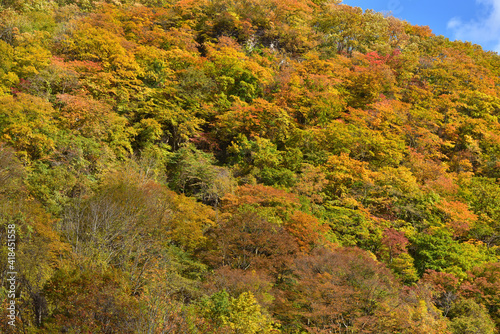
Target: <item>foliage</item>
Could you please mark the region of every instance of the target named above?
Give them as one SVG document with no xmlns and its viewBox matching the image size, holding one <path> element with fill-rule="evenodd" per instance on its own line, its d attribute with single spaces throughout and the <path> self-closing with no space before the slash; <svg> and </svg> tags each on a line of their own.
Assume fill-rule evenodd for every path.
<svg viewBox="0 0 500 334">
<path fill-rule="evenodd" d="M 391 16 L 342 4 L 337 0 L 104 0 L 4 0 L 0 6 L 0 232 L 2 318 L 6 316 L 8 254 L 15 250 L 18 278 L 16 327 L 24 333 L 437 333 L 495 333 L 500 323 L 499 277 L 500 233 L 500 123 L 500 56 L 467 42 L 451 41 Z M 16 224 L 16 249 L 3 242 L 11 224 Z M 0 332 L 13 331 L 2 321 Z"/>
</svg>

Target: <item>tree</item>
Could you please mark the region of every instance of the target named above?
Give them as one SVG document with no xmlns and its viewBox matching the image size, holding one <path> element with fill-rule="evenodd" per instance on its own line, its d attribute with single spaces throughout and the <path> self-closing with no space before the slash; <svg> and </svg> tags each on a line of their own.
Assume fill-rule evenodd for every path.
<svg viewBox="0 0 500 334">
<path fill-rule="evenodd" d="M 213 240 L 217 248 L 206 255 L 211 264 L 216 267 L 225 266 L 229 266 L 234 269 L 265 271 L 273 276 L 276 282 L 284 281 L 286 275 L 290 273 L 290 268 L 291 262 L 298 252 L 298 247 L 293 237 L 282 227 L 276 224 L 266 221 L 253 212 L 249 211 L 235 214 L 230 218 L 221 223 L 219 228 L 214 231 Z"/>
<path fill-rule="evenodd" d="M 115 153 L 117 157 L 122 159 L 131 154 L 132 150 L 131 143 L 134 130 L 127 126 L 127 120 L 113 112 L 108 104 L 94 100 L 90 97 L 85 95 L 75 95 L 62 94 L 57 97 L 60 107 L 59 119 L 63 128 L 68 129 L 77 135 L 89 138 L 95 137 L 99 138 L 108 145 Z"/>
<path fill-rule="evenodd" d="M 5 281 L 12 276 L 8 272 L 16 272 L 16 322 L 17 328 L 36 328 L 42 325 L 49 312 L 46 297 L 43 292 L 43 286 L 50 278 L 58 266 L 63 265 L 70 256 L 70 249 L 68 244 L 62 241 L 55 228 L 55 218 L 46 212 L 42 205 L 30 195 L 23 182 L 28 172 L 16 157 L 13 150 L 1 143 L 0 148 L 0 239 L 5 241 L 0 248 L 0 257 L 4 260 L 0 267 L 0 280 Z M 13 298 L 7 298 L 7 289 L 1 288 L 0 293 L 2 297 L 2 304 Z M 12 328 L 5 322 L 1 328 L 8 333 Z M 7 308 L 3 307 L 2 316 L 7 316 Z M 15 258 L 11 259 L 14 252 Z"/>
<path fill-rule="evenodd" d="M 4 141 L 11 144 L 18 151 L 18 155 L 25 160 L 32 160 L 46 158 L 51 150 L 54 148 L 54 140 L 58 130 L 54 120 L 56 113 L 51 104 L 39 98 L 25 94 L 19 94 L 15 97 L 11 96 L 5 96 L 0 98 L 0 138 Z"/>
<path fill-rule="evenodd" d="M 48 301 L 54 306 L 51 316 L 43 325 L 44 330 L 53 331 L 67 330 L 72 331 L 83 331 L 109 333 L 134 333 L 137 329 L 139 306 L 130 294 L 120 275 L 112 270 L 106 271 L 91 270 L 87 267 L 86 270 L 58 270 L 44 288 L 44 292 L 47 296 Z"/>
<path fill-rule="evenodd" d="M 485 307 L 474 302 L 474 300 L 468 299 L 462 299 L 455 303 L 451 309 L 449 315 L 451 319 L 450 329 L 451 329 L 453 333 L 461 334 L 470 333 L 482 333 L 486 334 L 491 333 L 495 333 L 495 326 Z"/>
<path fill-rule="evenodd" d="M 396 283 L 388 270 L 362 250 L 353 248 L 341 248 L 336 250 L 317 249 L 310 255 L 297 258 L 296 263 L 298 280 L 297 287 L 290 292 L 290 306 L 295 305 L 299 310 L 304 329 L 320 333 L 326 333 L 335 331 L 339 333 L 348 333 L 365 331 L 369 333 L 401 331 L 405 328 L 396 326 L 407 326 L 410 321 L 410 315 L 406 314 L 406 323 L 398 324 L 391 328 L 395 321 L 395 311 L 399 306 Z"/>
<path fill-rule="evenodd" d="M 470 270 L 477 266 L 491 261 L 495 261 L 495 255 L 491 254 L 481 243 L 461 243 L 453 239 L 450 231 L 443 228 L 430 228 L 429 230 L 415 236 L 412 241 L 415 246 L 414 255 L 416 269 L 422 274 L 428 269 L 452 273 L 461 278 L 465 278 L 466 271 Z"/>
<path fill-rule="evenodd" d="M 404 283 L 410 284 L 416 282 L 418 278 L 417 272 L 414 266 L 414 260 L 408 253 L 407 247 L 409 242 L 404 233 L 391 228 L 387 228 L 384 232 L 381 240 L 380 257 L 386 264 L 387 262 L 389 268 L 392 269 L 396 277 L 401 278 Z"/>
<path fill-rule="evenodd" d="M 211 333 L 221 332 L 225 333 L 258 334 L 279 333 L 276 325 L 272 320 L 270 316 L 263 312 L 260 306 L 251 292 L 243 292 L 236 298 L 231 296 L 224 290 L 203 299 L 198 307 L 200 309 L 198 312 L 211 323 L 215 326 L 206 328 L 204 332 Z"/>
<path fill-rule="evenodd" d="M 270 80 L 271 74 L 269 70 L 263 67 L 256 62 L 248 58 L 245 54 L 241 52 L 240 47 L 230 39 L 221 37 L 217 45 L 211 44 L 207 45 L 207 55 L 210 62 L 205 63 L 205 72 L 216 81 L 217 95 L 221 100 L 237 101 L 237 99 L 247 102 L 250 102 L 261 95 L 262 87 Z"/>
<path fill-rule="evenodd" d="M 292 214 L 299 208 L 299 199 L 296 195 L 286 191 L 263 185 L 244 185 L 237 188 L 234 194 L 228 193 L 223 200 L 222 208 L 224 212 L 235 214 L 242 211 L 249 211 L 254 213 L 268 221 L 283 226 L 283 222 L 289 219 Z"/>
<path fill-rule="evenodd" d="M 465 302 L 465 305 L 458 305 L 459 311 L 461 307 L 466 316 L 472 313 L 485 318 L 485 325 L 488 325 L 487 317 L 484 316 L 480 306 L 476 306 L 477 304 L 481 305 L 481 304 L 485 306 L 491 318 L 497 327 L 500 320 L 500 313 L 499 284 L 498 277 L 500 270 L 498 263 L 492 262 L 476 267 L 471 271 L 467 280 L 462 286 L 463 293 L 466 297 L 473 298 L 478 304 Z M 463 326 L 460 321 L 456 324 L 458 328 Z"/>
<path fill-rule="evenodd" d="M 388 32 L 389 22 L 380 14 L 368 9 L 364 14 L 361 8 L 344 5 L 333 2 L 324 5 L 317 18 L 316 28 L 325 35 L 325 40 L 324 45 L 332 48 L 334 52 L 351 54 L 355 51 L 367 52 L 377 44 L 385 44 L 390 35 Z"/>
<path fill-rule="evenodd" d="M 215 160 L 212 155 L 199 150 L 190 144 L 182 147 L 176 152 L 172 154 L 168 163 L 168 175 L 170 178 L 170 187 L 174 190 L 183 193 L 188 196 L 194 196 L 205 203 L 211 204 L 216 208 L 225 194 L 232 192 L 235 185 L 230 171 L 226 168 L 215 166 Z"/>
<path fill-rule="evenodd" d="M 217 116 L 217 121 L 214 125 L 223 138 L 230 141 L 242 135 L 246 136 L 248 139 L 265 138 L 275 142 L 279 141 L 283 142 L 287 139 L 290 127 L 292 127 L 292 122 L 287 112 L 281 108 L 260 98 L 255 98 L 250 105 L 242 101 L 236 101 L 230 111 L 221 115 Z"/>
<path fill-rule="evenodd" d="M 0 51 L 3 56 L 0 65 L 0 79 L 2 83 L 0 87 L 0 95 L 4 95 L 10 93 L 11 88 L 15 87 L 19 82 L 19 78 L 17 74 L 12 71 L 14 64 L 14 51 L 13 47 L 4 41 L 0 39 Z"/>
</svg>

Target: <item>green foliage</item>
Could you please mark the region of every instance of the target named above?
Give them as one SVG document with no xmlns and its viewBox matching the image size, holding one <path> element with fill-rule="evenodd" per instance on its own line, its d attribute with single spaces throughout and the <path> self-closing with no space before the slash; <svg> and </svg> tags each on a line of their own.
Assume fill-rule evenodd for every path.
<svg viewBox="0 0 500 334">
<path fill-rule="evenodd" d="M 230 39 L 225 39 L 221 38 L 218 45 L 207 45 L 208 56 L 211 62 L 206 63 L 207 69 L 205 70 L 211 77 L 215 78 L 218 93 L 221 98 L 227 98 L 230 100 L 240 99 L 246 102 L 249 102 L 258 97 L 262 92 L 261 87 L 268 80 L 270 75 L 268 69 L 262 67 L 252 60 L 245 61 L 247 58 Z"/>
<path fill-rule="evenodd" d="M 464 180 L 460 191 L 461 195 L 469 204 L 476 214 L 480 215 L 480 220 L 472 227 L 471 234 L 476 238 L 483 241 L 490 246 L 497 245 L 496 237 L 498 234 L 498 220 L 500 217 L 500 202 L 495 194 L 500 191 L 498 183 L 495 179 L 483 178 L 474 178 L 471 180 Z"/>
<path fill-rule="evenodd" d="M 172 155 L 169 160 L 167 167 L 170 187 L 189 196 L 193 196 L 207 203 L 211 203 L 216 206 L 224 195 L 232 191 L 234 184 L 230 171 L 225 168 L 213 166 L 215 161 L 212 155 L 203 152 L 190 145 L 185 145 Z"/>
<path fill-rule="evenodd" d="M 496 256 L 488 249 L 480 243 L 476 244 L 472 243 L 461 243 L 453 239 L 450 231 L 442 228 L 432 228 L 427 231 L 416 236 L 413 241 L 417 248 L 415 256 L 415 266 L 421 274 L 428 269 L 452 273 L 461 278 L 465 278 L 467 271 L 486 262 L 496 261 Z"/>
<path fill-rule="evenodd" d="M 450 327 L 453 333 L 461 334 L 478 332 L 483 333 L 495 333 L 495 326 L 486 309 L 483 305 L 479 305 L 470 299 L 463 299 L 453 304 L 449 314 L 451 321 Z"/>
<path fill-rule="evenodd" d="M 380 226 L 364 213 L 357 210 L 341 207 L 328 205 L 324 218 L 331 229 L 331 231 L 339 243 L 344 246 L 356 246 L 373 251 L 380 242 L 383 226 Z"/>
</svg>

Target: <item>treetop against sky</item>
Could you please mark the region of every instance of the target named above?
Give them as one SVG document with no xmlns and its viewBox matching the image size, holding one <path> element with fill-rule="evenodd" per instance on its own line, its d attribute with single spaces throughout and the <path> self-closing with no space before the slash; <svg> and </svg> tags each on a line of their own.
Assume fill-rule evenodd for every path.
<svg viewBox="0 0 500 334">
<path fill-rule="evenodd" d="M 360 7 L 364 9 L 373 9 L 377 11 L 391 12 L 396 17 L 418 25 L 428 25 L 436 35 L 443 35 L 453 40 L 469 41 L 482 46 L 484 50 L 500 52 L 500 0 L 468 0 L 464 1 L 442 0 L 437 1 L 429 0 L 415 1 L 417 0 L 344 0 L 343 3 L 348 5 Z"/>
</svg>

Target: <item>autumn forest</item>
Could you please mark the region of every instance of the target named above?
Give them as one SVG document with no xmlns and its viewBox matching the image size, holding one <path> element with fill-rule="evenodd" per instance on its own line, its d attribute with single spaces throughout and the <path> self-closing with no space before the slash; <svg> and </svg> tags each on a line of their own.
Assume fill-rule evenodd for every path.
<svg viewBox="0 0 500 334">
<path fill-rule="evenodd" d="M 344 5 L 334 0 L 2 0 L 0 12 L 0 332 L 32 334 L 58 333 L 287 334 L 326 333 L 491 334 L 500 330 L 500 56 L 467 42 L 451 41 L 424 28 L 385 14 Z"/>
</svg>

